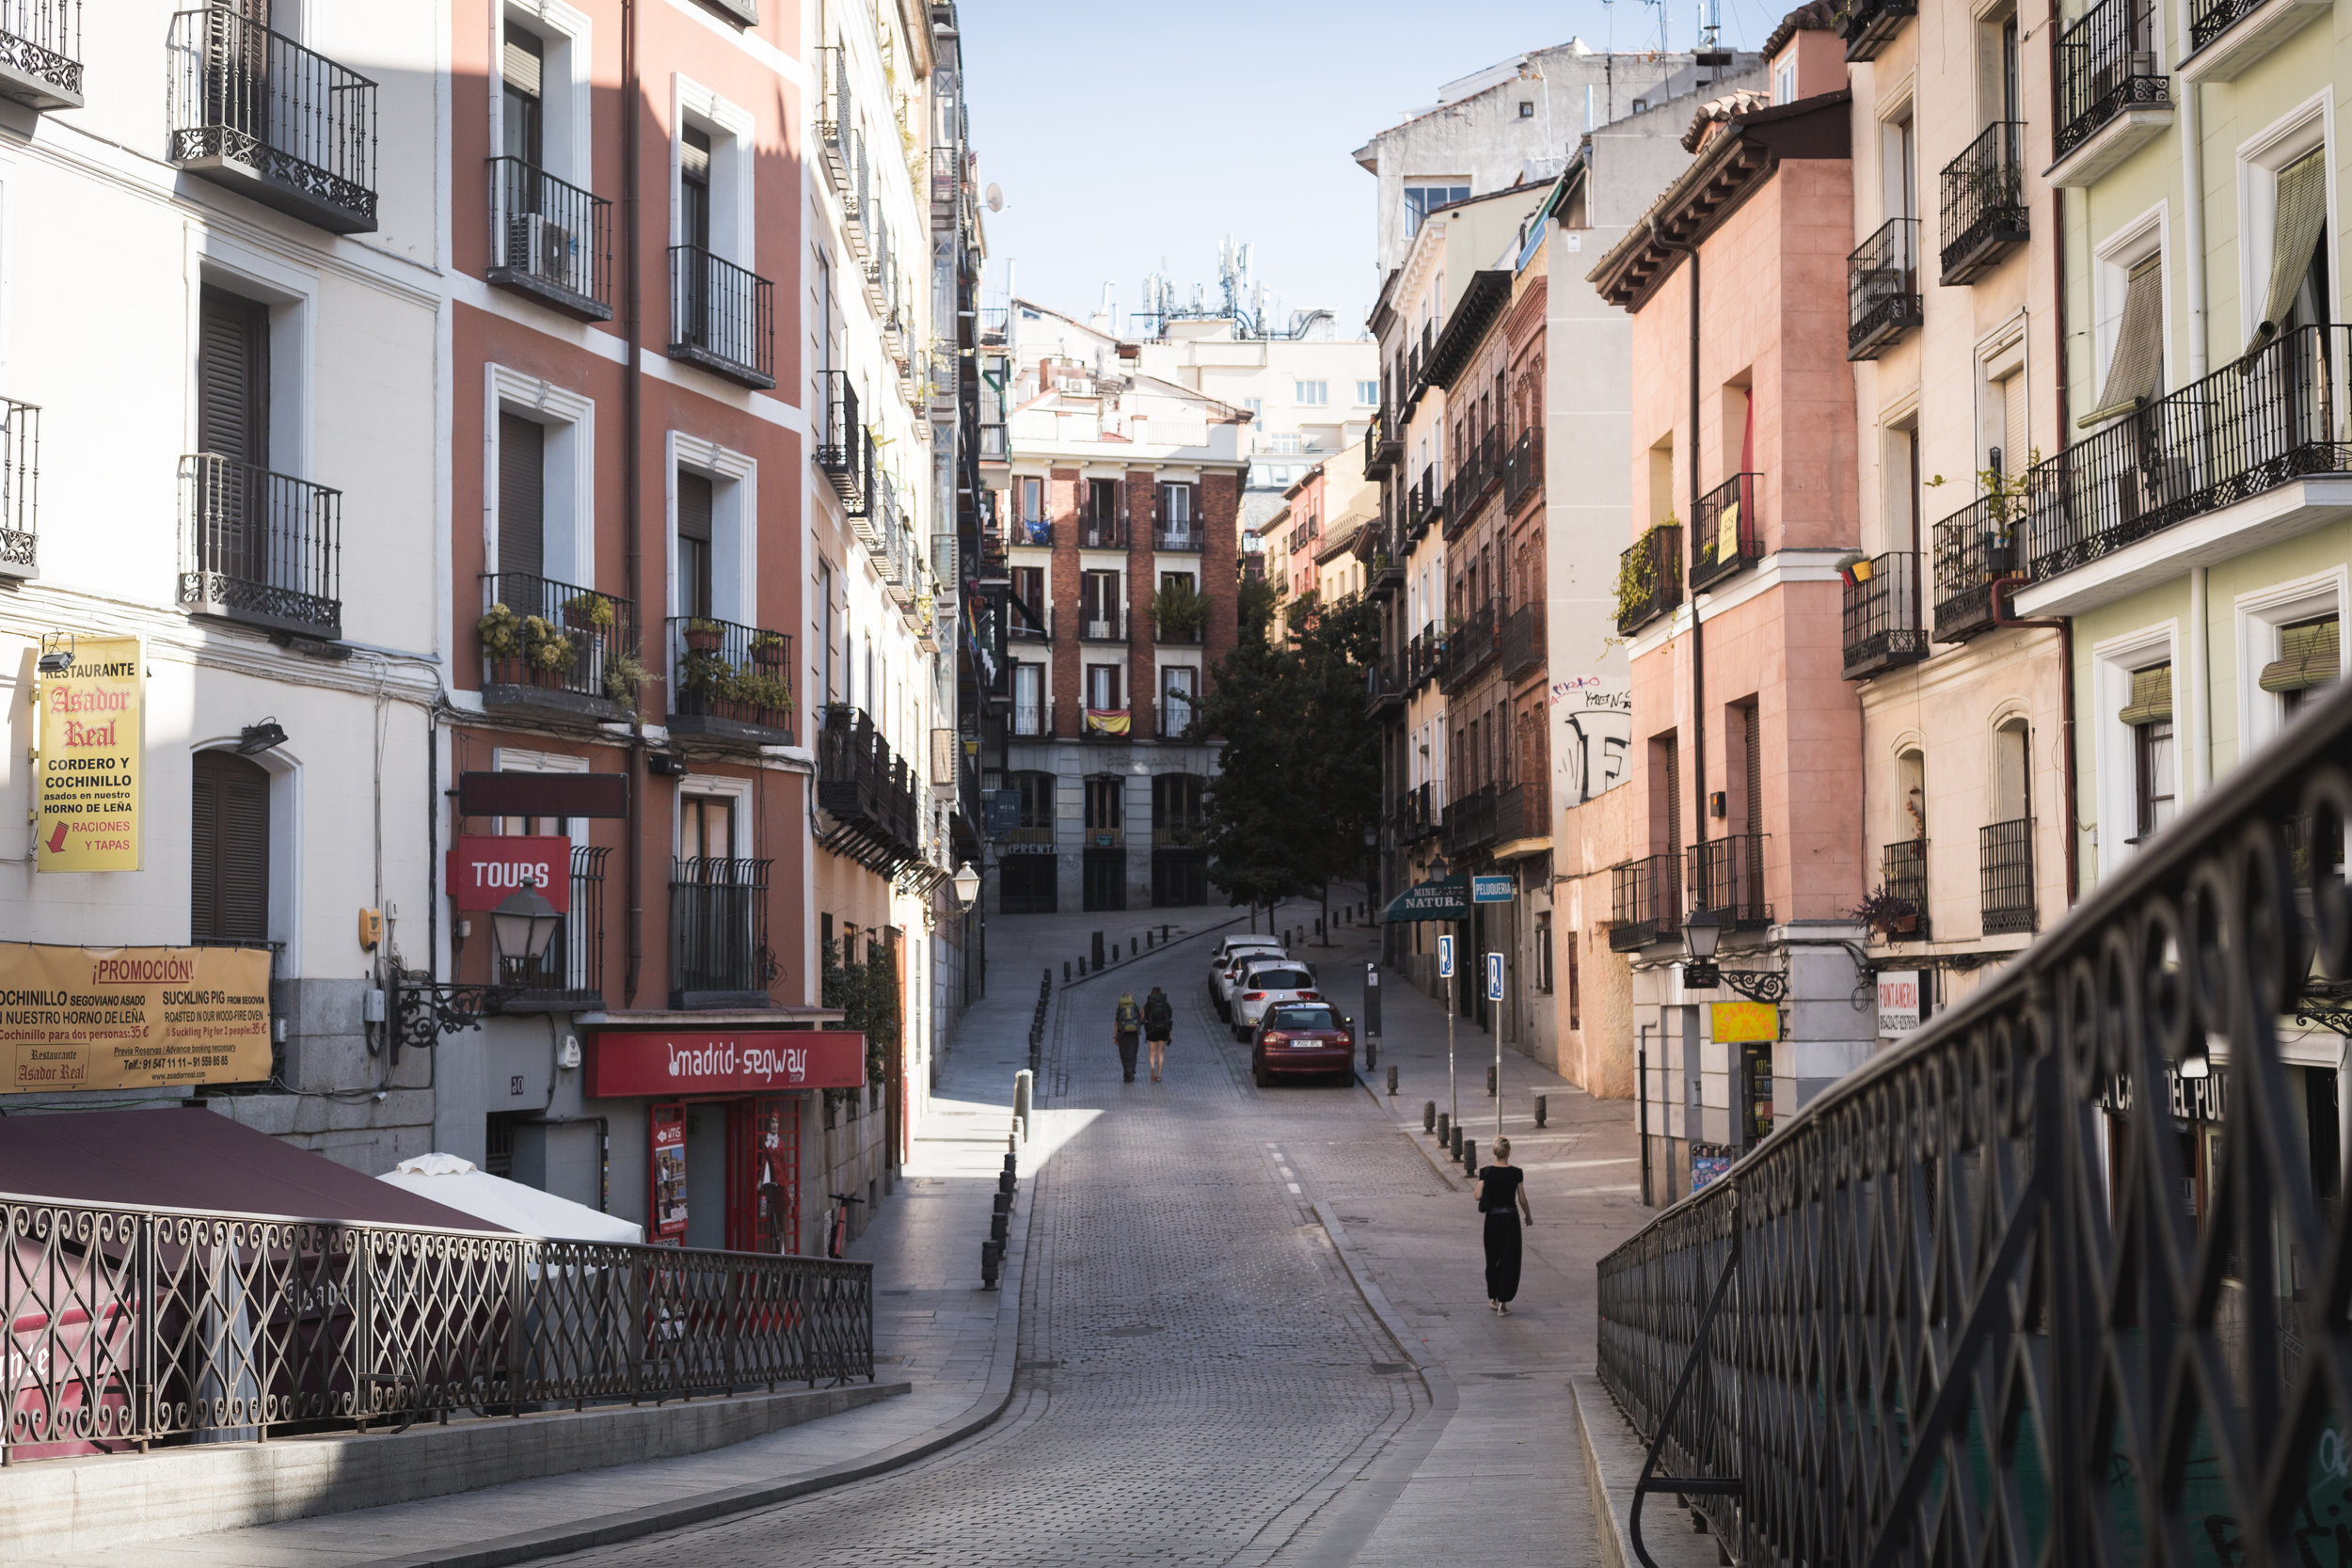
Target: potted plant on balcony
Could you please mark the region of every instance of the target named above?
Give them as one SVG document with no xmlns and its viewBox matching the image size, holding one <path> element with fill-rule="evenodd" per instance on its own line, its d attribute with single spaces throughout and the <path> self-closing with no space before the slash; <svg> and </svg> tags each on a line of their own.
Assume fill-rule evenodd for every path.
<svg viewBox="0 0 2352 1568">
<path fill-rule="evenodd" d="M 1857 586 L 1870 580 L 1872 570 L 1870 559 L 1859 552 L 1851 552 L 1839 561 L 1838 569 L 1845 583 L 1848 587 Z"/>
<path fill-rule="evenodd" d="M 638 694 L 650 679 L 650 674 L 635 656 L 624 652 L 607 655 L 603 669 L 603 684 L 606 696 L 615 702 L 634 705 Z"/>
<path fill-rule="evenodd" d="M 793 711 L 793 702 L 788 686 L 778 676 L 756 670 L 739 672 L 729 684 L 728 696 L 734 702 L 767 714 L 788 715 Z"/>
<path fill-rule="evenodd" d="M 706 648 L 692 648 L 678 661 L 677 673 L 681 693 L 704 704 L 725 699 L 737 673 L 734 667 L 713 650 Z"/>
<path fill-rule="evenodd" d="M 1883 883 L 1849 912 L 1849 917 L 1864 923 L 1884 938 L 1910 935 L 1918 929 L 1919 910 L 1914 901 L 1893 893 Z"/>
<path fill-rule="evenodd" d="M 765 668 L 778 668 L 784 665 L 788 654 L 788 640 L 781 634 L 771 631 L 761 631 L 751 641 L 749 652 L 754 662 Z"/>
<path fill-rule="evenodd" d="M 709 619 L 692 618 L 687 622 L 683 634 L 684 641 L 691 654 L 715 654 L 723 641 L 723 627 L 718 623 Z"/>
<path fill-rule="evenodd" d="M 582 592 L 564 601 L 561 608 L 565 626 L 577 630 L 598 632 L 610 631 L 616 623 L 616 612 L 611 600 L 596 593 Z"/>
<path fill-rule="evenodd" d="M 507 606 L 501 602 L 493 604 L 478 620 L 478 630 L 482 638 L 485 657 L 495 662 L 516 659 L 524 655 L 521 619 Z"/>
<path fill-rule="evenodd" d="M 1208 603 L 1187 578 L 1179 576 L 1153 595 L 1152 613 L 1161 641 L 1196 641 L 1207 618 Z"/>
<path fill-rule="evenodd" d="M 520 626 L 522 657 L 532 680 L 537 684 L 548 685 L 574 663 L 576 651 L 571 638 L 548 621 L 535 615 L 524 618 Z"/>
</svg>

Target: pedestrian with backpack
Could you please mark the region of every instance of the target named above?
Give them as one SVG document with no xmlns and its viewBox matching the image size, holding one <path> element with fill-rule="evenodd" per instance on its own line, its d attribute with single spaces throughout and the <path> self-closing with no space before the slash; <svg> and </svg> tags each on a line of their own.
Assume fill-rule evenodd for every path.
<svg viewBox="0 0 2352 1568">
<path fill-rule="evenodd" d="M 1132 1083 L 1135 1079 L 1142 1016 L 1131 992 L 1120 994 L 1115 1012 L 1115 1034 L 1125 1083 Z"/>
<path fill-rule="evenodd" d="M 1143 1006 L 1144 1032 L 1149 1042 L 1151 1081 L 1155 1084 L 1161 1080 L 1166 1047 L 1172 1034 L 1172 1007 L 1161 988 L 1153 986 Z"/>
</svg>

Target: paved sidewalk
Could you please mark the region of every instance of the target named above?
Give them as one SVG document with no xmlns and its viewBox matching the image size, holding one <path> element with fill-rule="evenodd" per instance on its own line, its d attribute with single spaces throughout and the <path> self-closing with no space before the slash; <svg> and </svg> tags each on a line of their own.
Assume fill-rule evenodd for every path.
<svg viewBox="0 0 2352 1568">
<path fill-rule="evenodd" d="M 1036 981 L 1000 968 L 991 997 L 969 1011 L 958 1047 L 945 1063 L 932 1116 L 915 1140 L 900 1188 L 850 1251 L 875 1265 L 877 1381 L 911 1385 L 908 1393 L 704 1454 L 590 1470 L 405 1503 L 31 1561 L 61 1568 L 114 1568 L 127 1560 L 176 1568 L 485 1568 L 638 1536 L 824 1489 L 908 1463 L 980 1429 L 1001 1411 L 1010 1392 L 1033 1175 L 1066 1131 L 1053 1111 L 1041 1112 L 1023 1150 L 1007 1270 L 998 1291 L 980 1290 L 978 1267 L 1009 1125 L 1013 1073 L 1024 1065 Z"/>
</svg>

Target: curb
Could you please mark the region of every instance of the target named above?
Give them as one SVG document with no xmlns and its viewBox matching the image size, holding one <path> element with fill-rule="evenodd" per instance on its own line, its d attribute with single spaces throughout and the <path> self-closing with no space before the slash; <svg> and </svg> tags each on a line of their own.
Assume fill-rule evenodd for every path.
<svg viewBox="0 0 2352 1568">
<path fill-rule="evenodd" d="M 1634 1485 L 1645 1456 L 1641 1442 L 1597 1375 L 1578 1374 L 1568 1380 L 1575 1424 L 1583 1457 L 1597 1541 L 1605 1568 L 1640 1568 L 1630 1543 L 1630 1512 Z M 1645 1543 L 1660 1568 L 1711 1568 L 1719 1560 L 1714 1536 L 1696 1530 L 1672 1493 L 1654 1493 L 1645 1516 L 1649 1527 Z"/>
<path fill-rule="evenodd" d="M 1317 1199 L 1311 1207 L 1355 1286 L 1389 1337 L 1414 1368 L 1431 1397 L 1433 1412 L 1451 1412 L 1458 1406 L 1458 1391 L 1441 1364 L 1423 1354 L 1422 1342 L 1385 1296 L 1329 1201 Z"/>
<path fill-rule="evenodd" d="M 1422 1156 L 1436 1173 L 1453 1190 L 1467 1190 L 1450 1159 L 1443 1159 L 1422 1142 L 1422 1135 L 1411 1129 L 1408 1123 L 1395 1121 L 1385 1102 L 1385 1097 L 1370 1084 L 1365 1082 L 1359 1072 L 1357 1082 L 1373 1100 L 1376 1107 Z"/>
</svg>

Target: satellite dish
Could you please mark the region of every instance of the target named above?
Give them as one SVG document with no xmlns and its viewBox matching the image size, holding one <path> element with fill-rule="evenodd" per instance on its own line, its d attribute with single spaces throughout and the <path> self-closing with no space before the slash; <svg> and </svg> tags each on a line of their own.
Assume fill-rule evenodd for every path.
<svg viewBox="0 0 2352 1568">
<path fill-rule="evenodd" d="M 1001 213 L 1004 206 L 1003 193 L 999 184 L 992 182 L 986 188 L 984 198 L 988 209 L 993 213 Z"/>
</svg>

